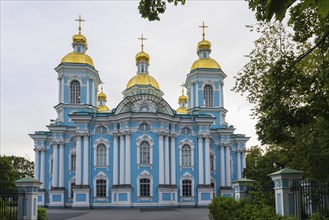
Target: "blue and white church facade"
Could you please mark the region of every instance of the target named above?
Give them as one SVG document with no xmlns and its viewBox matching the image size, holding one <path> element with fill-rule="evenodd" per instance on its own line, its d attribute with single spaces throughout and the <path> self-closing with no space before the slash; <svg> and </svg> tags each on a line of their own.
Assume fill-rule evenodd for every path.
<svg viewBox="0 0 329 220">
<path fill-rule="evenodd" d="M 38 201 L 39 206 L 84 208 L 99 207 L 153 207 L 204 206 L 209 204 L 215 195 L 233 196 L 231 181 L 242 178 L 242 172 L 246 165 L 245 161 L 246 143 L 249 138 L 244 135 L 234 133 L 235 128 L 226 124 L 225 117 L 227 111 L 224 107 L 223 85 L 226 76 L 217 62 L 210 57 L 211 43 L 203 37 L 197 48 L 198 59 L 193 63 L 184 85 L 187 90 L 187 96 L 183 92 L 179 99 L 179 107 L 176 111 L 162 98 L 164 94 L 158 83 L 149 73 L 150 56 L 144 51 L 142 38 L 142 49 L 136 56 L 137 73 L 129 81 L 123 92 L 124 99 L 111 111 L 106 105 L 107 98 L 102 89 L 98 92 L 102 82 L 99 74 L 94 65 L 92 58 L 87 55 L 87 40 L 81 33 L 81 29 L 79 25 L 79 33 L 73 36 L 73 51 L 66 55 L 55 69 L 58 74 L 58 104 L 54 107 L 57 112 L 57 118 L 47 125 L 48 131 L 37 131 L 29 136 L 35 141 L 35 178 L 42 182 L 39 192 Z"/>
</svg>

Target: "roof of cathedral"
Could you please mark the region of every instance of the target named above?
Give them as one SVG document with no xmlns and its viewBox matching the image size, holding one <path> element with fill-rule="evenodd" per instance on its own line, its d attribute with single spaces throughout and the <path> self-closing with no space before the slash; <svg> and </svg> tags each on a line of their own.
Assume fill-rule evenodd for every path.
<svg viewBox="0 0 329 220">
<path fill-rule="evenodd" d="M 217 61 L 211 58 L 201 58 L 197 60 L 192 64 L 191 69 L 191 71 L 198 68 L 215 69 L 221 69 L 221 67 L 217 62 Z"/>
<path fill-rule="evenodd" d="M 158 83 L 153 77 L 148 74 L 137 74 L 129 80 L 126 87 L 127 89 L 135 85 L 150 85 L 154 87 L 155 88 L 160 90 L 159 84 Z"/>
</svg>

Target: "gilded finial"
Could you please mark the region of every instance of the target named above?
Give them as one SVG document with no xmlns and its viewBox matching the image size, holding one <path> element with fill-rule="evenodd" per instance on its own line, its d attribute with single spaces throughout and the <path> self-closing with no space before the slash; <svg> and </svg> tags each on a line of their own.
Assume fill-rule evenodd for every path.
<svg viewBox="0 0 329 220">
<path fill-rule="evenodd" d="M 79 33 L 80 36 L 81 34 L 81 22 L 82 22 L 86 21 L 82 19 L 80 14 L 79 17 L 79 18 L 74 21 L 78 21 L 79 23 L 78 29 Z"/>
<path fill-rule="evenodd" d="M 144 38 L 143 35 L 142 33 L 141 38 L 138 38 L 138 40 L 141 40 L 141 51 L 143 51 L 144 46 L 143 42 L 145 42 L 143 41 L 148 39 L 146 38 Z"/>
<path fill-rule="evenodd" d="M 184 84 L 183 82 L 180 86 L 182 87 L 182 95 L 184 95 Z"/>
<path fill-rule="evenodd" d="M 103 84 L 106 84 L 103 82 L 101 82 L 101 91 L 103 94 Z"/>
<path fill-rule="evenodd" d="M 202 26 L 198 26 L 203 29 L 203 33 L 202 34 L 203 40 L 205 40 L 205 28 L 207 28 L 209 27 L 205 25 L 203 21 L 203 23 Z"/>
</svg>

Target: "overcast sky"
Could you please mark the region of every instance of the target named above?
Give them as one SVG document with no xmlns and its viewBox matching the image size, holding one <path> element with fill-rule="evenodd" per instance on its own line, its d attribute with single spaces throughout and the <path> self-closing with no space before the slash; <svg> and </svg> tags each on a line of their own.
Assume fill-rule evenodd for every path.
<svg viewBox="0 0 329 220">
<path fill-rule="evenodd" d="M 82 23 L 82 33 L 87 39 L 89 48 L 87 54 L 91 56 L 103 82 L 105 82 L 104 91 L 108 97 L 108 106 L 112 109 L 116 107 L 123 98 L 122 92 L 130 78 L 136 74 L 135 57 L 136 53 L 140 51 L 140 42 L 136 39 L 143 33 L 146 38 L 144 49 L 151 56 L 149 73 L 158 81 L 160 88 L 165 94 L 163 98 L 170 104 L 173 109 L 178 109 L 177 99 L 181 92 L 180 84 L 185 81 L 186 76 L 189 72 L 192 64 L 197 58 L 196 52 L 197 44 L 202 38 L 202 30 L 198 27 L 203 21 L 210 27 L 206 29 L 206 39 L 212 43 L 212 51 L 211 55 L 221 66 L 227 77 L 224 82 L 224 105 L 228 112 L 225 120 L 236 128 L 235 133 L 241 133 L 251 137 L 247 147 L 258 144 L 257 138 L 254 127 L 256 122 L 250 116 L 252 106 L 246 102 L 245 97 L 231 91 L 235 81 L 234 77 L 237 73 L 248 61 L 244 56 L 252 50 L 254 41 L 258 38 L 257 34 L 248 30 L 244 25 L 251 25 L 256 23 L 253 12 L 249 10 L 246 1 L 187 1 L 185 6 L 168 6 L 167 11 L 160 17 L 161 21 L 150 22 L 141 18 L 137 9 L 139 1 L 58 1 L 1 1 L 1 146 L 0 153 L 8 155 L 14 154 L 34 160 L 33 143 L 28 134 L 41 130 L 47 130 L 46 125 L 50 124 L 50 119 L 56 119 L 56 112 L 53 107 L 58 103 L 58 87 L 57 74 L 54 69 L 65 55 L 73 50 L 71 46 L 72 36 L 78 32 L 78 25 L 75 19 L 81 14 L 86 21 Z"/>
</svg>

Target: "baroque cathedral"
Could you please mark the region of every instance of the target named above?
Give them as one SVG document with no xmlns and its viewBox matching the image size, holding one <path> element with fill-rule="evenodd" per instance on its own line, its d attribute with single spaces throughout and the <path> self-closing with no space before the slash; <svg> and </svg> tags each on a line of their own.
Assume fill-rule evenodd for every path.
<svg viewBox="0 0 329 220">
<path fill-rule="evenodd" d="M 87 55 L 87 38 L 81 34 L 81 17 L 79 17 L 79 33 L 73 36 L 73 51 L 64 56 L 55 70 L 58 74 L 58 104 L 54 107 L 57 113 L 57 118 L 47 125 L 48 131 L 37 131 L 29 135 L 35 141 L 35 178 L 42 183 L 38 193 L 38 206 L 85 208 L 110 207 L 161 207 L 204 206 L 209 204 L 215 195 L 234 196 L 231 182 L 242 178 L 242 172 L 246 165 L 245 158 L 246 149 L 245 145 L 249 138 L 244 135 L 234 133 L 235 128 L 225 121 L 225 115 L 223 87 L 226 76 L 218 62 L 210 57 L 211 43 L 205 39 L 204 24 L 200 26 L 203 30 L 202 39 L 197 46 L 198 59 L 193 63 L 183 86 L 187 89 L 187 96 L 182 92 L 178 99 L 179 108 L 175 110 L 162 98 L 164 94 L 155 78 L 150 75 L 149 68 L 150 56 L 144 51 L 142 34 L 141 51 L 136 54 L 137 72 L 128 82 L 123 92 L 124 98 L 112 111 L 106 105 L 107 97 L 103 91 L 101 79 L 91 57 Z"/>
</svg>

